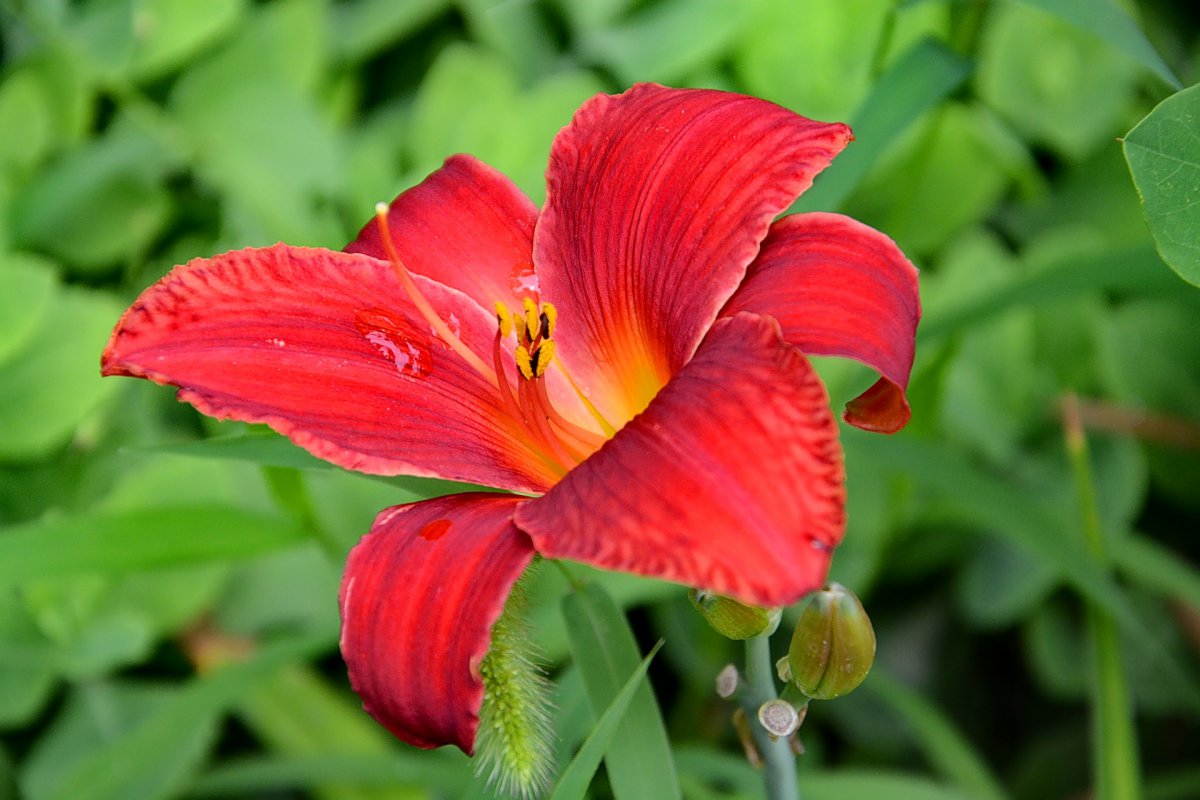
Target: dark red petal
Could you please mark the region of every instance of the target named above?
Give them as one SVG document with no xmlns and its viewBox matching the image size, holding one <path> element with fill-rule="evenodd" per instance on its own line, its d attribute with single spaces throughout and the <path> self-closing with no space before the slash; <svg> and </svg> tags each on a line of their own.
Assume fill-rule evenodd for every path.
<svg viewBox="0 0 1200 800">
<path fill-rule="evenodd" d="M 814 122 L 766 101 L 712 90 L 677 90 L 644 83 L 619 96 L 600 95 L 587 102 L 554 141 L 548 171 L 548 199 L 536 232 L 534 249 L 543 297 L 559 306 L 559 355 L 603 409 L 622 422 L 637 412 L 689 358 L 754 257 L 772 219 L 796 198 L 852 137 L 846 125 Z"/>
<path fill-rule="evenodd" d="M 411 474 L 474 482 L 512 490 L 540 491 L 556 477 L 539 461 L 509 417 L 495 388 L 438 338 L 412 305 L 388 264 L 360 255 L 278 245 L 271 248 L 233 252 L 181 266 L 143 293 L 121 319 L 104 353 L 101 368 L 105 375 L 132 375 L 180 387 L 179 397 L 212 416 L 267 424 L 317 456 L 349 469 L 380 474 Z M 448 326 L 460 329 L 462 339 L 490 363 L 496 318 L 463 295 L 417 275 L 416 280 Z"/>
<path fill-rule="evenodd" d="M 538 551 L 549 557 L 574 559 L 605 568 L 629 571 L 717 591 L 757 605 L 787 605 L 824 582 L 833 549 L 841 540 L 844 526 L 843 466 L 836 428 L 823 385 L 804 356 L 782 340 L 777 323 L 767 317 L 743 314 L 718 321 L 695 355 L 648 406 L 597 452 L 543 496 L 520 507 L 515 516 L 518 526 L 530 534 Z"/>
<path fill-rule="evenodd" d="M 902 429 L 911 415 L 905 395 L 914 355 L 915 331 L 921 315 L 917 271 L 890 238 L 868 226 L 838 214 L 814 213 L 789 216 L 772 225 L 760 255 L 749 268 L 745 280 L 722 314 L 750 311 L 775 317 L 781 324 L 786 339 L 806 353 L 850 357 L 874 368 L 883 377 L 848 405 L 844 417 L 849 423 L 868 430 L 891 433 Z"/>
<path fill-rule="evenodd" d="M 509 495 L 467 494 L 449 496 L 385 510 L 349 556 L 340 594 L 342 629 L 340 647 L 349 670 L 351 687 L 363 698 L 363 708 L 401 740 L 425 749 L 451 743 L 472 755 L 484 686 L 478 669 L 491 644 L 491 630 L 512 587 L 534 556 L 528 537 L 514 527 L 510 517 L 520 499 Z"/>
<path fill-rule="evenodd" d="M 470 155 L 454 155 L 418 185 L 400 194 L 391 204 L 388 215 L 391 234 L 399 256 L 409 270 L 464 292 L 490 312 L 497 301 L 517 305 L 535 284 L 532 260 L 532 239 L 538 213 L 536 206 L 506 176 Z M 386 261 L 376 220 L 369 221 L 345 251 L 361 253 Z"/>
</svg>

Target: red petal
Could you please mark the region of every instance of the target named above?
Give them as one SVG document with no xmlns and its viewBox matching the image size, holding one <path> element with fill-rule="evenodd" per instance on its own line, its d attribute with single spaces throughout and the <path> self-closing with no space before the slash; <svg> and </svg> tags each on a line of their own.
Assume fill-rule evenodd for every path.
<svg viewBox="0 0 1200 800">
<path fill-rule="evenodd" d="M 675 90 L 644 83 L 619 96 L 600 95 L 587 102 L 554 141 L 548 171 L 548 199 L 535 236 L 535 255 L 543 297 L 559 305 L 559 354 L 605 412 L 622 422 L 643 408 L 660 386 L 687 361 L 756 254 L 772 218 L 791 203 L 852 137 L 846 125 L 814 122 L 766 101 L 712 90 Z"/>
<path fill-rule="evenodd" d="M 824 387 L 805 357 L 782 340 L 776 322 L 750 313 L 718 321 L 692 360 L 667 385 L 646 410 L 545 495 L 518 508 L 514 519 L 546 557 L 567 558 L 706 588 L 762 605 L 787 605 L 824 582 L 833 548 L 840 542 L 844 525 L 843 467 L 837 432 Z"/>
<path fill-rule="evenodd" d="M 511 522 L 513 507 L 522 500 L 509 495 L 469 494 L 448 496 L 385 510 L 349 556 L 340 594 L 342 622 L 341 647 L 353 689 L 362 697 L 364 709 L 403 741 L 425 749 L 453 743 L 472 755 L 484 687 L 478 668 L 490 645 L 491 632 L 512 587 L 534 556 L 530 542 Z"/>
<path fill-rule="evenodd" d="M 470 155 L 455 155 L 420 184 L 400 194 L 390 205 L 388 217 L 391 234 L 401 260 L 411 272 L 422 275 L 464 292 L 490 312 L 498 300 L 514 306 L 536 285 L 532 261 L 532 239 L 538 213 L 536 206 L 506 176 Z M 368 222 L 345 251 L 361 253 L 383 260 L 388 260 L 381 244 L 378 223 L 374 220 Z"/>
<path fill-rule="evenodd" d="M 878 370 L 882 378 L 846 407 L 845 420 L 863 429 L 891 433 L 902 429 L 911 415 L 905 395 L 914 355 L 915 331 L 921 315 L 916 269 L 890 238 L 868 226 L 838 214 L 814 213 L 789 216 L 773 224 L 760 255 L 748 270 L 746 279 L 723 312 L 751 311 L 775 317 L 781 324 L 786 339 L 806 353 L 850 357 Z"/>
<path fill-rule="evenodd" d="M 494 388 L 439 339 L 411 304 L 388 264 L 360 255 L 278 245 L 268 249 L 239 251 L 181 266 L 143 293 L 120 321 L 104 353 L 101 370 L 107 375 L 133 375 L 180 387 L 179 397 L 212 416 L 267 424 L 317 456 L 349 469 L 381 474 L 412 474 L 475 482 L 507 489 L 538 492 L 555 479 L 529 450 Z M 417 276 L 422 290 L 450 327 L 459 326 L 463 341 L 489 361 L 496 319 L 465 296 Z"/>
</svg>

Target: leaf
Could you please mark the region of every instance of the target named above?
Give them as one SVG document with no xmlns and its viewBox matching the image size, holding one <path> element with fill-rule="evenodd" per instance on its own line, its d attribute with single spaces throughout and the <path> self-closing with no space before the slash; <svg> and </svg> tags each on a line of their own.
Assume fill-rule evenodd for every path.
<svg viewBox="0 0 1200 800">
<path fill-rule="evenodd" d="M 235 509 L 209 506 L 181 507 L 120 513 L 93 513 L 79 516 L 52 518 L 0 529 L 0 587 L 38 579 L 73 575 L 125 574 L 144 570 L 250 557 L 305 541 L 306 533 L 290 521 Z"/>
<path fill-rule="evenodd" d="M 724 0 L 667 0 L 646 7 L 618 27 L 585 31 L 580 36 L 579 47 L 585 56 L 612 69 L 623 85 L 641 81 L 679 83 L 693 71 L 719 60 L 749 20 L 750 3 Z"/>
<path fill-rule="evenodd" d="M 1135 186 L 1141 199 L 1146 220 L 1161 258 L 1184 280 L 1200 287 L 1200 83 L 1168 97 L 1126 135 L 1123 146 Z"/>
<path fill-rule="evenodd" d="M 472 783 L 469 761 L 458 751 L 443 749 L 438 751 L 405 751 L 382 756 L 292 757 L 244 757 L 207 768 L 189 787 L 188 797 L 269 797 L 273 793 L 316 788 L 340 783 L 395 790 L 400 782 L 426 787 L 403 795 L 414 800 L 429 800 L 429 789 L 441 789 L 444 797 L 462 797 Z"/>
<path fill-rule="evenodd" d="M 408 35 L 448 8 L 451 0 L 406 0 L 399 2 L 392 0 L 361 0 L 355 3 L 339 3 L 330 8 L 331 28 L 330 43 L 339 57 L 352 63 L 369 58 L 391 43 Z"/>
<path fill-rule="evenodd" d="M 664 643 L 661 639 L 645 657 L 598 720 L 595 726 L 583 745 L 561 775 L 551 796 L 551 800 L 582 800 L 585 796 L 587 789 L 614 737 L 636 692 L 641 686 L 651 661 Z"/>
<path fill-rule="evenodd" d="M 13 253 L 0 253 L 0 365 L 25 346 L 35 335 L 39 324 L 52 305 L 58 290 L 58 283 L 51 264 L 35 256 Z"/>
<path fill-rule="evenodd" d="M 562 597 L 562 610 L 566 622 L 572 658 L 582 677 L 593 712 L 598 718 L 618 695 L 627 676 L 635 671 L 639 661 L 636 643 L 623 613 L 608 594 L 595 584 L 589 583 Z M 665 800 L 681 797 L 671 752 L 660 711 L 649 684 L 639 686 L 618 729 L 616 738 L 605 755 L 606 770 L 616 800 L 646 799 Z"/>
<path fill-rule="evenodd" d="M 946 716 L 917 693 L 892 678 L 885 672 L 876 667 L 864 686 L 887 704 L 907 725 L 915 741 L 932 765 L 943 775 L 957 785 L 964 795 L 979 800 L 1004 800 L 1006 795 L 1000 783 L 969 743 Z"/>
<path fill-rule="evenodd" d="M 184 63 L 193 55 L 220 38 L 237 24 L 244 12 L 245 0 L 141 0 L 133 13 L 133 25 L 136 42 L 133 53 L 132 70 L 134 77 L 140 80 L 153 79 L 171 71 Z"/>
<path fill-rule="evenodd" d="M 1017 0 L 1054 15 L 1080 29 L 1096 35 L 1118 50 L 1124 53 L 1158 76 L 1175 89 L 1182 87 L 1179 80 L 1157 52 L 1138 25 L 1120 5 L 1112 0 Z"/>
<path fill-rule="evenodd" d="M 1014 124 L 1027 138 L 1043 143 L 1077 161 L 1111 144 L 1113 127 L 1121 125 L 1137 92 L 1140 75 L 1137 65 L 1096 37 L 1059 18 L 1026 4 L 1011 3 L 995 6 L 982 33 L 976 89 L 980 98 Z M 1109 0 L 1084 0 L 1090 8 L 1107 4 Z"/>
<path fill-rule="evenodd" d="M 244 693 L 285 665 L 305 660 L 327 649 L 332 643 L 326 636 L 309 636 L 288 639 L 265 646 L 247 661 L 226 666 L 192 681 L 130 730 L 92 750 L 78 762 L 62 768 L 51 786 L 30 800 L 74 800 L 83 796 L 93 800 L 119 800 L 133 797 L 154 800 L 175 794 L 189 771 L 195 768 L 222 713 Z"/>
<path fill-rule="evenodd" d="M 115 385 L 102 381 L 98 369 L 98 356 L 118 311 L 116 304 L 106 295 L 68 287 L 58 294 L 44 312 L 26 347 L 0 365 L 0 459 L 34 458 L 64 444 L 84 418 Z"/>
<path fill-rule="evenodd" d="M 836 210 L 855 189 L 866 174 L 897 137 L 925 112 L 939 103 L 965 81 L 971 70 L 971 63 L 936 41 L 927 39 L 921 41 L 895 62 L 879 79 L 852 119 L 856 139 L 817 180 L 812 187 L 792 207 L 791 211 Z"/>
</svg>

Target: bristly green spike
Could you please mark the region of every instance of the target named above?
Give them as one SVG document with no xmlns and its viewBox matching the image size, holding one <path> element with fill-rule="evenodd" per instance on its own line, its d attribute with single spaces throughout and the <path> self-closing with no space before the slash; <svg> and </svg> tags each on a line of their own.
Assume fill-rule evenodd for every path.
<svg viewBox="0 0 1200 800">
<path fill-rule="evenodd" d="M 485 689 L 476 744 L 477 760 L 476 775 L 487 773 L 487 781 L 498 793 L 528 800 L 541 795 L 549 782 L 553 760 L 550 684 L 539 667 L 525 615 L 526 605 L 523 586 L 531 570 L 515 586 L 499 619 L 493 627 L 491 646 L 480 667 Z"/>
</svg>

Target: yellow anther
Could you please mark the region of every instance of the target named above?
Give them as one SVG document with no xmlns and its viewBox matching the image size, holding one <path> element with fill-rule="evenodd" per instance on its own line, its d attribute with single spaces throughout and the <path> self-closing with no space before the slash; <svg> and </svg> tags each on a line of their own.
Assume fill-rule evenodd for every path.
<svg viewBox="0 0 1200 800">
<path fill-rule="evenodd" d="M 547 302 L 542 304 L 542 312 L 541 316 L 543 325 L 542 333 L 544 338 L 552 337 L 556 328 L 557 314 L 556 309 L 552 303 Z"/>
<path fill-rule="evenodd" d="M 526 334 L 530 342 L 536 336 L 540 328 L 539 312 L 536 304 L 528 297 L 524 299 L 524 310 L 526 330 Z"/>
<path fill-rule="evenodd" d="M 500 337 L 503 339 L 507 338 L 513 327 L 513 321 L 511 312 L 503 302 L 496 302 L 495 307 L 498 321 Z"/>
<path fill-rule="evenodd" d="M 533 366 L 536 377 L 541 377 L 546 371 L 548 367 L 553 360 L 556 346 L 554 341 L 547 339 L 543 340 L 534 354 L 533 360 Z"/>
<path fill-rule="evenodd" d="M 524 345 L 519 345 L 515 351 L 515 359 L 517 367 L 522 376 L 527 379 L 534 379 L 534 373 L 530 354 Z"/>
</svg>

